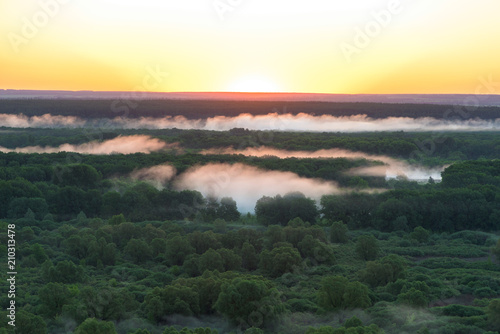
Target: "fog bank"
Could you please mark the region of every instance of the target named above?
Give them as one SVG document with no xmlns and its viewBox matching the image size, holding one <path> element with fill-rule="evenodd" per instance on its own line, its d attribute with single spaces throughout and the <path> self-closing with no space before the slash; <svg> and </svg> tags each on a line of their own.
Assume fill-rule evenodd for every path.
<svg viewBox="0 0 500 334">
<path fill-rule="evenodd" d="M 340 190 L 335 182 L 305 178 L 291 172 L 273 171 L 269 171 L 239 163 L 231 165 L 229 164 L 217 164 L 213 163 L 202 166 L 193 167 L 177 177 L 174 181 L 175 188 L 179 190 L 196 190 L 200 192 L 205 196 L 210 196 L 218 198 L 227 197 L 232 197 L 237 203 L 239 212 L 253 212 L 257 201 L 263 196 L 274 196 L 278 194 L 284 195 L 291 192 L 301 192 L 306 196 L 319 201 L 322 195 L 328 194 L 339 193 Z"/>
<path fill-rule="evenodd" d="M 136 181 L 144 181 L 151 184 L 156 188 L 160 190 L 165 187 L 170 180 L 175 176 L 177 172 L 175 167 L 167 164 L 140 169 L 135 171 L 130 174 L 130 178 Z"/>
<path fill-rule="evenodd" d="M 362 152 L 357 152 L 341 149 L 325 149 L 314 151 L 291 151 L 262 146 L 255 148 L 250 147 L 242 150 L 236 150 L 232 148 L 214 149 L 205 150 L 200 153 L 205 154 L 241 154 L 247 156 L 263 157 L 268 156 L 274 156 L 282 159 L 287 158 L 336 158 L 363 159 L 380 161 L 386 164 L 384 166 L 364 167 L 350 170 L 348 173 L 355 175 L 376 176 L 386 177 L 387 179 L 399 177 L 407 178 L 411 180 L 425 180 L 431 177 L 436 180 L 441 180 L 441 173 L 445 167 L 431 168 L 420 166 L 414 166 L 402 161 L 387 156 L 366 154 Z"/>
<path fill-rule="evenodd" d="M 88 127 L 106 129 L 167 129 L 171 128 L 225 131 L 235 128 L 245 128 L 250 130 L 279 131 L 328 132 L 355 132 L 400 131 L 414 132 L 423 131 L 500 131 L 500 118 L 493 121 L 476 119 L 437 119 L 428 117 L 422 118 L 394 117 L 382 119 L 373 119 L 363 115 L 358 115 L 342 117 L 327 115 L 316 116 L 305 113 L 293 114 L 285 114 L 271 113 L 266 115 L 259 115 L 241 114 L 235 117 L 217 116 L 204 119 L 188 119 L 183 116 L 171 116 L 160 118 L 143 117 L 134 119 L 119 117 L 111 119 L 96 119 L 88 120 L 71 116 L 60 116 L 47 114 L 40 116 L 29 117 L 22 114 L 15 115 L 7 114 L 0 114 L 0 126 L 23 128 L 33 127 L 38 128 L 49 128 L 66 127 L 73 128 Z"/>
<path fill-rule="evenodd" d="M 149 153 L 159 151 L 163 149 L 176 147 L 176 144 L 169 144 L 156 138 L 144 135 L 133 135 L 131 136 L 119 136 L 115 138 L 101 142 L 95 141 L 78 145 L 64 144 L 57 147 L 52 147 L 30 146 L 11 149 L 0 147 L 0 152 L 9 153 L 7 152 L 28 153 L 47 153 L 70 152 L 85 154 L 103 155 L 118 154 Z"/>
</svg>

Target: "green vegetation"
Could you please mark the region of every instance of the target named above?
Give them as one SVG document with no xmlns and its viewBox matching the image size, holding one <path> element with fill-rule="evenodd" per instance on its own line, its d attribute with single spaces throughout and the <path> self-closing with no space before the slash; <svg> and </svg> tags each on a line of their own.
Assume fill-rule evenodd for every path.
<svg viewBox="0 0 500 334">
<path fill-rule="evenodd" d="M 443 182 L 422 183 L 363 177 L 365 185 L 387 190 L 376 192 L 357 192 L 326 195 L 318 202 L 299 193 L 263 197 L 256 204 L 254 213 L 241 214 L 233 198 L 206 198 L 196 191 L 177 191 L 170 183 L 159 189 L 146 182 L 133 181 L 125 177 L 134 170 L 169 162 L 181 172 L 192 166 L 214 162 L 245 163 L 269 170 L 291 171 L 303 176 L 318 177 L 347 185 L 355 178 L 342 173 L 350 168 L 374 165 L 372 161 L 341 159 L 286 159 L 198 154 L 196 150 L 207 144 L 222 148 L 255 133 L 240 130 L 227 133 L 167 130 L 160 132 L 144 131 L 192 146 L 192 152 L 177 155 L 164 153 L 96 156 L 63 153 L 47 154 L 0 153 L 0 253 L 7 254 L 7 224 L 15 224 L 18 283 L 16 287 L 16 333 L 216 334 L 229 333 L 263 334 L 398 333 L 490 333 L 500 330 L 500 244 L 498 232 L 500 217 L 500 161 L 472 158 L 476 154 L 488 156 L 498 149 L 497 138 L 491 134 L 450 134 L 447 147 L 428 160 L 443 162 L 452 159 L 458 150 L 464 154 L 443 172 Z M 297 134 L 277 133 L 275 146 L 290 149 L 331 148 L 330 144 L 350 149 L 367 142 L 374 144 L 368 150 L 406 156 L 392 149 L 426 136 L 421 134 Z M 27 130 L 16 145 L 41 145 L 68 142 L 78 143 L 83 141 L 81 130 Z M 2 298 L 0 316 L 7 320 L 8 299 Z M 14 137 L 1 137 L 0 145 L 14 145 Z M 110 132 L 104 135 L 111 139 L 121 133 Z M 1 328 L 0 333 L 14 333 L 11 328 Z M 473 153 L 473 146 L 488 143 Z M 3 260 L 1 270 L 8 272 Z M 59 134 L 51 138 L 42 134 Z"/>
<path fill-rule="evenodd" d="M 439 105 L 383 103 L 339 103 L 335 102 L 291 101 L 282 102 L 278 101 L 248 101 L 198 100 L 168 100 L 162 99 L 140 100 L 140 109 L 135 102 L 128 108 L 119 107 L 110 108 L 116 104 L 116 100 L 102 99 L 89 100 L 67 99 L 48 100 L 42 99 L 8 99 L 1 102 L 0 113 L 11 114 L 17 114 L 22 113 L 28 116 L 47 114 L 70 116 L 76 116 L 84 118 L 113 118 L 124 109 L 130 118 L 175 116 L 182 115 L 189 119 L 196 119 L 217 116 L 236 116 L 243 113 L 258 115 L 267 114 L 273 112 L 281 112 L 281 108 L 286 108 L 287 113 L 296 114 L 306 112 L 318 115 L 350 116 L 355 115 L 366 115 L 371 118 L 406 117 L 414 118 L 421 117 L 448 118 L 461 116 L 463 111 L 452 105 Z M 471 118 L 494 119 L 498 118 L 498 107 L 488 106 L 489 107 L 468 108 Z"/>
</svg>

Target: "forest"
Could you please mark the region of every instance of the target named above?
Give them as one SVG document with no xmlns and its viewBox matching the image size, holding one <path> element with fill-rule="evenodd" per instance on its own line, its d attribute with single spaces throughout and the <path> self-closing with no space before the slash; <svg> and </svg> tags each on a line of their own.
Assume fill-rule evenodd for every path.
<svg viewBox="0 0 500 334">
<path fill-rule="evenodd" d="M 166 129 L 158 130 L 76 129 L 0 128 L 0 253 L 5 260 L 14 229 L 17 273 L 15 332 L 10 325 L 0 329 L 0 333 L 45 334 L 73 333 L 80 334 L 212 334 L 235 333 L 255 334 L 420 333 L 497 333 L 500 329 L 500 244 L 498 230 L 500 219 L 500 142 L 497 132 L 427 132 L 301 133 L 252 131 L 240 128 L 224 131 Z M 331 190 L 312 198 L 305 187 L 291 192 L 260 196 L 250 211 L 242 209 L 240 199 L 226 194 L 212 196 L 204 191 L 179 186 L 178 178 L 214 164 L 254 168 L 260 172 L 291 175 L 301 180 L 316 180 L 316 185 L 329 185 Z M 88 154 L 83 151 L 87 142 L 101 143 L 141 135 L 165 144 L 161 149 L 149 152 Z M 70 101 L 41 101 L 15 100 L 2 105 L 0 113 L 42 113 L 63 114 L 64 109 L 79 114 Z M 351 172 L 386 166 L 391 163 L 406 168 L 442 168 L 441 178 L 414 179 L 400 175 L 389 179 L 385 174 Z M 354 156 L 308 157 L 243 154 L 245 149 L 261 147 L 290 152 L 310 152 L 333 149 L 362 153 Z M 372 111 L 372 117 L 389 117 L 396 109 L 360 104 L 339 107 L 345 114 Z M 9 320 L 8 285 L 1 285 L 1 317 Z M 199 102 L 178 101 L 161 113 L 181 112 Z M 84 116 L 98 117 L 100 105 L 110 101 L 93 101 Z M 159 166 L 172 173 L 168 178 L 141 172 Z M 269 109 L 265 102 L 249 102 L 246 112 Z M 409 105 L 401 109 L 409 116 L 420 114 L 420 107 Z M 494 116 L 494 108 L 485 107 L 477 111 L 486 119 Z M 158 102 L 145 100 L 151 114 L 157 117 Z M 425 115 L 438 115 L 444 106 L 434 106 Z M 74 149 L 50 151 L 46 147 L 65 147 Z M 8 272 L 7 261 L 2 260 L 1 271 Z M 322 103 L 312 104 L 322 114 Z M 236 152 L 216 151 L 230 147 Z M 302 108 L 299 102 L 288 111 Z M 221 108 L 216 102 L 206 108 Z"/>
<path fill-rule="evenodd" d="M 189 119 L 206 118 L 214 115 L 221 116 L 236 116 L 240 114 L 264 115 L 273 112 L 287 112 L 292 114 L 305 113 L 316 115 L 351 116 L 363 114 L 375 119 L 393 117 L 406 117 L 415 118 L 422 117 L 445 118 L 462 118 L 466 117 L 493 120 L 498 118 L 499 106 L 473 106 L 464 107 L 452 105 L 419 104 L 375 103 L 361 102 L 353 103 L 302 101 L 226 101 L 143 99 L 140 93 L 123 94 L 121 99 L 112 100 L 106 99 L 85 100 L 71 99 L 4 99 L 0 105 L 0 114 L 23 114 L 27 116 L 50 114 L 65 116 L 76 116 L 86 118 L 112 118 L 118 116 L 127 116 L 132 118 L 147 117 L 161 117 L 182 115 Z"/>
</svg>

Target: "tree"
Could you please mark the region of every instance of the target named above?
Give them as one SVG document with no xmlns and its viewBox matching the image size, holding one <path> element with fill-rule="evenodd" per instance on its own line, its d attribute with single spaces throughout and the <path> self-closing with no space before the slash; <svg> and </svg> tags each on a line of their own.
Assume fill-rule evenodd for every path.
<svg viewBox="0 0 500 334">
<path fill-rule="evenodd" d="M 500 299 L 494 299 L 492 300 L 491 300 L 486 310 L 486 315 L 487 313 L 489 323 L 492 325 L 493 329 L 498 330 L 500 330 Z"/>
<path fill-rule="evenodd" d="M 346 277 L 338 276 L 330 276 L 323 279 L 317 296 L 319 306 L 328 311 L 332 311 L 340 309 L 366 308 L 372 305 L 369 296 L 369 288 L 359 282 L 349 282 Z"/>
<path fill-rule="evenodd" d="M 99 289 L 88 287 L 84 287 L 79 294 L 79 300 L 83 303 L 88 317 L 97 318 L 103 320 L 120 320 L 123 316 L 125 312 L 126 300 L 129 294 L 114 288 L 103 288 Z"/>
<path fill-rule="evenodd" d="M 343 307 L 344 292 L 349 282 L 348 282 L 347 278 L 340 276 L 331 276 L 322 279 L 320 288 L 318 292 L 318 305 L 328 311 L 339 309 Z"/>
<path fill-rule="evenodd" d="M 219 233 L 224 233 L 226 232 L 227 224 L 225 220 L 218 218 L 214 220 L 213 224 L 215 228 L 215 231 Z"/>
<path fill-rule="evenodd" d="M 336 243 L 347 243 L 348 241 L 348 235 L 347 237 L 348 227 L 344 223 L 340 221 L 337 221 L 332 223 L 330 231 L 330 236 L 331 242 Z"/>
<path fill-rule="evenodd" d="M 297 268 L 298 268 L 302 261 L 300 254 L 297 249 L 293 248 L 290 244 L 286 244 L 278 246 L 271 251 L 265 250 L 261 253 L 259 267 L 269 275 L 272 277 L 278 277 L 288 272 L 293 272 Z"/>
<path fill-rule="evenodd" d="M 242 258 L 232 250 L 226 249 L 227 248 L 222 248 L 218 250 L 217 250 L 223 261 L 224 271 L 236 271 L 241 269 L 242 262 Z"/>
<path fill-rule="evenodd" d="M 360 333 L 367 334 L 381 334 L 386 333 L 376 325 L 372 324 L 373 325 L 367 326 L 346 327 L 335 328 L 326 326 L 318 328 L 314 328 L 312 327 L 308 328 L 305 334 L 356 334 Z M 359 323 L 354 319 L 352 323 L 354 324 Z M 349 319 L 345 322 L 348 324 L 351 324 L 347 322 L 351 319 Z"/>
<path fill-rule="evenodd" d="M 215 250 L 221 248 L 221 244 L 218 239 L 218 235 L 211 231 L 207 231 L 202 233 L 198 231 L 195 231 L 187 236 L 188 239 L 191 245 L 196 249 L 196 253 L 201 254 L 205 253 L 209 249 L 211 248 Z"/>
<path fill-rule="evenodd" d="M 126 220 L 123 214 L 118 214 L 120 215 L 115 215 L 111 217 L 108 221 L 109 224 L 112 225 L 118 225 L 122 223 L 126 222 Z"/>
<path fill-rule="evenodd" d="M 56 266 L 50 268 L 49 273 L 50 281 L 54 282 L 67 283 L 75 283 L 80 282 L 84 280 L 84 271 L 83 267 L 79 265 L 75 265 L 72 261 L 59 261 Z"/>
<path fill-rule="evenodd" d="M 124 247 L 128 242 L 130 240 L 135 236 L 140 235 L 140 233 L 138 229 L 133 223 L 129 222 L 124 222 L 126 223 L 121 223 L 120 225 L 113 227 L 112 232 L 114 241 L 117 245 L 120 248 Z"/>
<path fill-rule="evenodd" d="M 322 197 L 320 202 L 322 209 L 321 211 L 326 219 L 333 221 L 341 221 L 346 223 L 350 226 L 360 227 L 361 228 L 370 226 L 373 220 L 372 213 L 376 208 L 378 204 L 378 199 L 373 197 L 373 195 L 361 193 L 351 193 L 353 194 L 333 195 L 326 195 Z"/>
<path fill-rule="evenodd" d="M 297 217 L 301 218 L 305 222 L 314 223 L 318 216 L 318 210 L 314 200 L 306 197 L 300 193 L 291 193 L 284 196 L 278 195 L 274 197 L 263 197 L 256 202 L 255 212 L 258 220 L 261 224 L 266 225 L 279 224 L 284 226 L 291 220 Z"/>
<path fill-rule="evenodd" d="M 81 324 L 77 327 L 74 333 L 77 334 L 116 334 L 115 326 L 112 322 L 96 320 L 95 318 L 88 318 Z"/>
<path fill-rule="evenodd" d="M 132 258 L 135 263 L 142 263 L 146 261 L 151 259 L 152 255 L 151 249 L 145 241 L 141 239 L 130 239 L 123 251 Z"/>
<path fill-rule="evenodd" d="M 219 211 L 220 204 L 218 203 L 216 198 L 212 197 L 208 197 L 207 200 L 205 207 L 202 212 L 203 219 L 206 221 L 212 221 L 219 217 L 216 212 Z"/>
<path fill-rule="evenodd" d="M 38 263 L 41 264 L 47 260 L 48 260 L 48 257 L 44 249 L 40 244 L 36 243 L 31 246 L 31 252 Z"/>
<path fill-rule="evenodd" d="M 48 201 L 51 205 L 50 212 L 68 217 L 69 216 L 73 216 L 77 214 L 81 211 L 87 211 L 87 207 L 89 199 L 86 192 L 80 188 L 75 186 L 68 186 L 60 188 L 55 192 L 51 195 Z"/>
<path fill-rule="evenodd" d="M 164 288 L 154 288 L 152 292 L 147 295 L 142 306 L 147 316 L 151 321 L 158 322 L 162 321 L 165 316 L 173 314 L 179 314 L 187 316 L 197 315 L 200 313 L 199 298 L 198 294 L 196 291 L 189 287 L 177 285 L 169 285 Z"/>
<path fill-rule="evenodd" d="M 499 239 L 496 244 L 495 247 L 493 247 L 491 251 L 492 251 L 492 252 L 495 256 L 498 262 L 499 260 L 500 262 L 500 239 Z"/>
<path fill-rule="evenodd" d="M 412 288 L 405 292 L 400 293 L 397 298 L 398 302 L 403 303 L 409 305 L 413 307 L 422 308 L 427 307 L 429 301 L 427 296 L 424 292 L 412 287 Z"/>
<path fill-rule="evenodd" d="M 304 237 L 302 241 L 298 243 L 298 248 L 303 258 L 310 258 L 313 263 L 329 264 L 333 264 L 335 261 L 335 257 L 332 250 L 329 245 L 326 244 L 319 241 L 308 234 Z"/>
<path fill-rule="evenodd" d="M 372 287 L 380 286 L 384 286 L 391 282 L 394 282 L 398 279 L 404 277 L 404 273 L 406 265 L 406 261 L 401 257 L 397 255 L 392 254 L 376 261 L 370 261 L 366 263 L 366 267 L 362 272 L 361 270 L 360 276 L 364 282 L 368 283 Z"/>
<path fill-rule="evenodd" d="M 367 286 L 359 282 L 350 282 L 346 287 L 344 291 L 343 300 L 343 304 L 344 308 L 354 309 L 355 308 L 367 308 L 371 306 L 371 301 L 369 295 L 369 290 Z"/>
<path fill-rule="evenodd" d="M 268 282 L 261 280 L 248 280 L 237 278 L 230 282 L 222 285 L 221 292 L 215 304 L 216 310 L 227 317 L 235 324 L 239 324 L 243 329 L 253 327 L 261 328 L 275 320 L 285 309 L 281 302 L 279 292 Z"/>
<path fill-rule="evenodd" d="M 248 242 L 244 242 L 241 253 L 242 255 L 242 267 L 250 271 L 257 269 L 258 265 L 259 259 L 256 253 L 254 246 Z"/>
<path fill-rule="evenodd" d="M 72 235 L 63 242 L 66 248 L 68 254 L 75 257 L 79 259 L 85 259 L 89 254 L 89 247 L 92 241 L 96 238 L 92 235 L 87 234 L 85 235 Z"/>
<path fill-rule="evenodd" d="M 237 221 L 240 217 L 240 213 L 237 209 L 237 203 L 232 198 L 228 197 L 225 197 L 220 200 L 220 206 L 217 208 L 216 213 L 217 217 L 229 222 L 233 221 Z"/>
<path fill-rule="evenodd" d="M 372 235 L 366 236 L 368 235 L 364 235 L 359 237 L 356 244 L 356 248 L 355 248 L 358 255 L 358 256 L 364 260 L 374 260 L 377 256 L 378 252 L 378 248 L 377 239 Z"/>
<path fill-rule="evenodd" d="M 194 254 L 195 250 L 191 245 L 187 239 L 187 238 L 179 236 L 175 236 L 167 241 L 165 256 L 171 265 L 182 265 L 187 255 Z"/>
<path fill-rule="evenodd" d="M 47 332 L 46 324 L 41 317 L 30 313 L 23 310 L 19 310 L 16 315 L 16 333 L 21 334 L 46 334 Z"/>
<path fill-rule="evenodd" d="M 87 263 L 96 266 L 100 263 L 103 265 L 114 265 L 117 258 L 117 253 L 118 253 L 116 244 L 107 242 L 103 236 L 97 241 L 93 241 L 90 243 L 88 252 L 89 254 L 87 258 Z"/>
<path fill-rule="evenodd" d="M 199 310 L 200 314 L 209 315 L 215 313 L 214 305 L 218 299 L 221 289 L 222 282 L 227 282 L 231 278 L 236 276 L 232 273 L 227 273 L 221 274 L 217 272 L 212 272 L 206 271 L 200 276 L 195 278 L 185 279 L 180 278 L 173 283 L 188 287 L 196 291 L 199 303 Z"/>
<path fill-rule="evenodd" d="M 108 217 L 112 216 L 108 222 L 112 225 L 117 225 L 125 222 L 125 218 L 121 212 L 124 212 L 124 206 L 122 200 L 121 194 L 115 191 L 108 191 L 102 195 L 102 213 L 104 217 Z M 119 218 L 113 218 L 117 216 Z"/>
<path fill-rule="evenodd" d="M 167 243 L 165 239 L 160 238 L 156 238 L 151 241 L 151 248 L 153 257 L 155 257 L 163 253 L 165 253 L 167 245 Z"/>
<path fill-rule="evenodd" d="M 400 217 L 406 217 L 409 226 L 415 226 L 416 216 L 416 212 L 414 206 L 415 205 L 407 200 L 405 200 L 394 198 L 389 198 L 384 202 L 378 205 L 375 214 L 375 225 L 379 230 L 386 231 L 390 231 L 394 229 L 393 223 Z"/>
<path fill-rule="evenodd" d="M 129 332 L 128 334 L 151 334 L 148 330 L 144 329 L 137 329 L 137 330 L 133 332 Z"/>
<path fill-rule="evenodd" d="M 218 330 L 213 330 L 209 328 L 197 328 L 192 330 L 187 328 L 183 328 L 183 329 L 179 331 L 174 327 L 166 327 L 162 334 L 218 334 Z"/>
<path fill-rule="evenodd" d="M 216 251 L 210 248 L 210 249 L 203 254 L 201 256 L 199 260 L 199 268 L 202 273 L 206 270 L 218 270 L 219 272 L 223 272 L 224 270 L 224 262 L 222 256 Z"/>
<path fill-rule="evenodd" d="M 271 249 L 273 245 L 277 243 L 286 241 L 286 237 L 284 231 L 282 227 L 278 225 L 269 225 L 265 232 L 265 238 L 266 246 Z"/>
<path fill-rule="evenodd" d="M 67 165 L 62 169 L 62 173 L 54 173 L 54 183 L 63 186 L 75 186 L 81 188 L 94 188 L 97 186 L 97 182 L 101 179 L 101 175 L 95 168 L 89 165 L 83 164 L 70 164 L 72 165 Z"/>
<path fill-rule="evenodd" d="M 41 310 L 50 317 L 54 317 L 61 314 L 63 306 L 67 304 L 71 301 L 72 295 L 69 289 L 65 285 L 58 283 L 49 283 L 41 288 L 38 295 L 41 303 Z"/>
<path fill-rule="evenodd" d="M 421 243 L 423 243 L 427 242 L 430 236 L 430 231 L 427 230 L 420 226 L 416 226 L 414 230 L 410 235 L 411 238 L 416 240 Z"/>
<path fill-rule="evenodd" d="M 201 256 L 197 254 L 189 254 L 185 259 L 182 266 L 184 272 L 188 274 L 189 276 L 193 277 L 198 276 L 201 274 L 199 266 L 199 259 Z"/>
<path fill-rule="evenodd" d="M 355 316 L 353 316 L 353 317 L 346 320 L 344 324 L 345 329 L 346 328 L 357 327 L 363 326 L 363 324 L 361 320 Z"/>
<path fill-rule="evenodd" d="M 263 334 L 265 333 L 262 329 L 254 327 L 252 327 L 248 329 L 243 333 L 246 334 Z"/>
<path fill-rule="evenodd" d="M 24 227 L 19 231 L 18 237 L 20 242 L 25 242 L 32 241 L 34 238 L 35 240 L 35 235 L 34 230 L 30 227 L 26 227 L 28 226 Z M 33 254 L 33 249 L 32 252 Z"/>
<path fill-rule="evenodd" d="M 34 214 L 34 218 L 40 220 L 47 214 L 49 213 L 49 208 L 47 203 L 44 198 L 30 198 L 22 197 L 20 198 L 15 198 L 10 202 L 8 212 L 8 217 L 13 218 L 20 218 L 24 217 L 26 213 L 30 210 Z"/>
</svg>

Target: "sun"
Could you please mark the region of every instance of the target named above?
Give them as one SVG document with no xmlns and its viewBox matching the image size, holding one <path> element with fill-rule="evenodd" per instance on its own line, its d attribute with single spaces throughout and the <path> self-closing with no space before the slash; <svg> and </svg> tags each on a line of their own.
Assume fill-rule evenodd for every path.
<svg viewBox="0 0 500 334">
<path fill-rule="evenodd" d="M 270 93 L 273 92 L 280 92 L 278 85 L 271 80 L 265 77 L 257 76 L 249 76 L 240 79 L 228 86 L 228 91 L 233 92 L 266 92 Z"/>
</svg>

